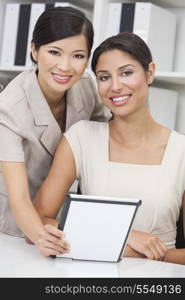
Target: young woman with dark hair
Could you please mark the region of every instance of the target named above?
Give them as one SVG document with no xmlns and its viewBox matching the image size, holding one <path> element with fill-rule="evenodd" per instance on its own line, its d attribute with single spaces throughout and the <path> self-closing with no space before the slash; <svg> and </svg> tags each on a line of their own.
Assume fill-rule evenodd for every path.
<svg viewBox="0 0 185 300">
<path fill-rule="evenodd" d="M 109 114 L 102 105 L 92 79 L 86 70 L 93 42 L 93 28 L 91 23 L 80 10 L 69 7 L 57 7 L 46 11 L 39 17 L 36 23 L 31 44 L 31 56 L 35 64 L 35 68 L 21 73 L 11 81 L 4 91 L 0 95 L 0 135 L 1 139 L 0 156 L 1 165 L 0 174 L 0 231 L 11 235 L 20 236 L 26 235 L 37 247 L 39 238 L 37 231 L 46 232 L 47 228 L 43 227 L 41 220 L 32 203 L 39 188 L 49 171 L 56 148 L 65 130 L 79 120 L 91 120 L 104 121 L 108 120 Z"/>
<path fill-rule="evenodd" d="M 155 67 L 149 48 L 141 38 L 131 33 L 123 33 L 105 40 L 94 52 L 92 60 L 92 68 L 97 78 L 98 88 L 103 104 L 110 109 L 114 117 L 109 123 L 102 123 L 87 121 L 81 121 L 75 124 L 66 132 L 57 149 L 51 169 L 36 198 L 36 207 L 45 224 L 52 224 L 56 226 L 58 222 L 55 217 L 72 183 L 76 177 L 80 182 L 82 194 L 102 196 L 107 196 L 129 198 L 138 198 L 142 200 L 142 204 L 137 213 L 124 255 L 142 257 L 176 263 L 185 264 L 185 249 L 175 249 L 176 229 L 176 223 L 181 207 L 185 208 L 185 136 L 169 129 L 156 122 L 151 115 L 148 104 L 149 87 L 154 78 Z M 40 245 L 43 255 L 54 254 L 66 251 L 65 244 L 61 245 L 61 240 L 57 239 L 57 235 L 52 236 L 48 245 L 48 237 L 42 235 L 42 241 Z M 53 229 L 53 225 L 46 225 Z M 59 230 L 55 228 L 57 234 L 59 234 Z"/>
</svg>

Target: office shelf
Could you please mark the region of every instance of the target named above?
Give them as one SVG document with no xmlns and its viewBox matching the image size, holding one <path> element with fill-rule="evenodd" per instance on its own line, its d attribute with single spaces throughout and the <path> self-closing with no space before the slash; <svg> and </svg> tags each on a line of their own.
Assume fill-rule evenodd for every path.
<svg viewBox="0 0 185 300">
<path fill-rule="evenodd" d="M 185 72 L 183 73 L 184 72 L 179 73 L 181 72 L 157 72 L 155 76 L 155 81 L 157 82 L 166 83 L 164 84 L 169 83 L 180 85 L 185 85 Z"/>
</svg>

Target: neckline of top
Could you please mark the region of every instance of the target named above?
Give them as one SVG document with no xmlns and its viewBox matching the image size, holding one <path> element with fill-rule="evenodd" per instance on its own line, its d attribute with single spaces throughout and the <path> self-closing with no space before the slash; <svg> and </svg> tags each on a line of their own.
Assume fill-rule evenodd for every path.
<svg viewBox="0 0 185 300">
<path fill-rule="evenodd" d="M 110 157 L 109 154 L 109 126 L 108 122 L 106 128 L 107 132 L 106 136 L 107 144 L 106 142 L 107 159 L 108 163 L 115 165 L 133 166 L 146 167 L 160 167 L 164 165 L 166 160 L 167 156 L 170 146 L 172 137 L 174 134 L 174 130 L 171 130 L 170 134 L 169 135 L 167 143 L 162 157 L 161 162 L 160 164 L 138 164 L 132 163 L 120 162 L 112 161 L 108 158 Z"/>
</svg>

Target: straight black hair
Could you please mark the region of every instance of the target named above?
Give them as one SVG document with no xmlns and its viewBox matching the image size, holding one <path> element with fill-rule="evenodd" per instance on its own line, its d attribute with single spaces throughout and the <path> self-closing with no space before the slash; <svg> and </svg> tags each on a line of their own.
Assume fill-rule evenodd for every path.
<svg viewBox="0 0 185 300">
<path fill-rule="evenodd" d="M 99 58 L 102 53 L 112 50 L 119 50 L 127 53 L 134 57 L 141 65 L 145 71 L 148 71 L 148 67 L 150 62 L 152 62 L 152 55 L 150 50 L 146 43 L 137 35 L 133 33 L 128 32 L 124 32 L 119 34 L 115 36 L 110 37 L 101 43 L 94 51 L 91 63 L 91 67 L 94 73 L 96 74 L 96 68 L 98 61 Z"/>
<path fill-rule="evenodd" d="M 39 50 L 40 46 L 49 43 L 62 39 L 70 37 L 77 35 L 84 34 L 85 38 L 86 38 L 88 51 L 88 56 L 90 56 L 92 46 L 93 42 L 94 34 L 92 23 L 88 20 L 83 12 L 75 8 L 68 6 L 70 7 L 57 7 L 51 8 L 43 12 L 39 17 L 35 25 L 33 33 L 32 41 L 34 44 L 36 50 Z M 32 56 L 31 56 L 32 61 L 35 62 Z"/>
</svg>

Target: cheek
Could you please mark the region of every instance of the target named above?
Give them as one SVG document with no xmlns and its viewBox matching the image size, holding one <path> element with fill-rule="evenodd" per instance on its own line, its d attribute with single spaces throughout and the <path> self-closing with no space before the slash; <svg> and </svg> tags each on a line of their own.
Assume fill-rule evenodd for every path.
<svg viewBox="0 0 185 300">
<path fill-rule="evenodd" d="M 137 80 L 130 82 L 129 86 L 135 91 L 139 92 L 141 94 L 145 94 L 147 92 L 148 88 L 148 84 L 145 79 L 140 78 L 138 79 L 137 77 Z"/>
<path fill-rule="evenodd" d="M 43 59 L 38 59 L 38 60 L 37 64 L 38 68 L 41 72 L 44 71 L 48 70 L 51 66 L 51 62 L 47 60 L 42 58 Z"/>
<path fill-rule="evenodd" d="M 84 62 L 78 62 L 74 64 L 74 69 L 76 70 L 76 74 L 81 75 L 83 74 L 87 66 L 88 61 L 87 63 L 87 61 L 82 61 Z"/>
<path fill-rule="evenodd" d="M 142 82 L 139 83 L 136 88 L 139 90 L 140 90 L 140 92 L 143 96 L 147 94 L 148 92 L 148 84 L 147 83 L 142 81 Z"/>
<path fill-rule="evenodd" d="M 147 103 L 148 95 L 148 84 L 147 86 L 146 82 L 141 82 L 135 89 L 136 93 L 136 97 L 138 104 L 145 105 Z"/>
<path fill-rule="evenodd" d="M 99 94 L 101 98 L 105 98 L 109 96 L 108 95 L 109 88 L 108 84 L 104 83 L 100 83 L 99 82 L 98 87 Z"/>
</svg>

